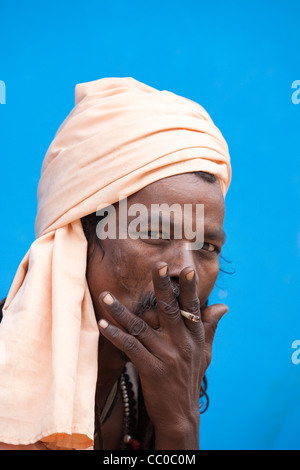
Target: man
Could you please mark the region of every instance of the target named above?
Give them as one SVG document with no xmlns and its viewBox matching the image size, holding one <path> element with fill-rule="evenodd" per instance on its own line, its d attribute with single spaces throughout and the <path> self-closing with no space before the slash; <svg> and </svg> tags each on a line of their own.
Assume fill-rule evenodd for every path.
<svg viewBox="0 0 300 470">
<path fill-rule="evenodd" d="M 224 242 L 224 198 L 232 176 L 226 142 L 205 111 L 197 104 L 168 92 L 161 92 L 131 79 L 103 79 L 76 86 L 76 106 L 59 129 L 45 157 L 38 192 L 37 237 L 18 269 L 4 306 L 0 334 L 2 349 L 0 395 L 0 440 L 3 446 L 28 446 L 32 448 L 76 448 L 119 449 L 124 447 L 166 449 L 199 449 L 199 398 L 204 375 L 210 361 L 213 336 L 219 320 L 228 310 L 223 303 L 207 307 L 207 302 L 219 272 L 218 256 Z"/>
</svg>

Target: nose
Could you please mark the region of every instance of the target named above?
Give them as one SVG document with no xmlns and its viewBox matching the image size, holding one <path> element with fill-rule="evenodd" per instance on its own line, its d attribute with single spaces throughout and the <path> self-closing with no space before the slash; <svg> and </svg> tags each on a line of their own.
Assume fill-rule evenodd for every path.
<svg viewBox="0 0 300 470">
<path fill-rule="evenodd" d="M 190 245 L 187 241 L 183 241 L 180 243 L 178 243 L 178 246 L 174 247 L 165 261 L 168 263 L 169 269 L 169 274 L 172 279 L 178 281 L 180 273 L 183 269 L 189 267 L 195 271 L 195 279 L 198 284 L 198 276 L 195 261 L 195 255 L 194 250 L 190 250 Z"/>
</svg>

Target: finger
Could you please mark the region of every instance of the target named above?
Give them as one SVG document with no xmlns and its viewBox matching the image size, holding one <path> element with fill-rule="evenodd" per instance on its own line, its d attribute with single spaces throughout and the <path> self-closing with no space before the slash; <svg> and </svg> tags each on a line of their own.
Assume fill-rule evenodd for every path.
<svg viewBox="0 0 300 470">
<path fill-rule="evenodd" d="M 144 367 L 153 357 L 149 351 L 143 346 L 139 340 L 130 334 L 126 333 L 116 326 L 107 322 L 105 319 L 101 319 L 98 323 L 99 329 L 102 334 L 117 348 L 125 354 L 129 359 L 137 368 Z"/>
<path fill-rule="evenodd" d="M 99 300 L 102 305 L 108 313 L 117 327 L 122 327 L 124 331 L 135 337 L 147 347 L 154 345 L 155 335 L 155 331 L 151 328 L 147 324 L 142 318 L 138 317 L 131 312 L 111 294 L 108 292 L 104 292 L 99 295 Z"/>
<path fill-rule="evenodd" d="M 179 306 L 172 288 L 172 286 L 168 271 L 168 267 L 166 263 L 160 262 L 155 265 L 152 271 L 152 273 L 154 288 L 157 304 L 158 314 L 161 327 L 169 327 L 167 328 L 177 327 L 181 323 L 181 318 Z"/>
<path fill-rule="evenodd" d="M 195 271 L 191 268 L 186 267 L 182 270 L 179 277 L 180 292 L 179 301 L 180 309 L 184 311 L 188 312 L 195 316 L 195 321 L 190 320 L 183 317 L 186 325 L 191 331 L 195 332 L 199 332 L 201 323 L 200 302 L 197 294 L 196 285 Z"/>
<path fill-rule="evenodd" d="M 205 308 L 202 312 L 202 320 L 205 330 L 205 341 L 208 345 L 212 346 L 212 345 L 217 327 L 220 320 L 229 310 L 227 305 L 223 304 L 215 304 Z"/>
</svg>

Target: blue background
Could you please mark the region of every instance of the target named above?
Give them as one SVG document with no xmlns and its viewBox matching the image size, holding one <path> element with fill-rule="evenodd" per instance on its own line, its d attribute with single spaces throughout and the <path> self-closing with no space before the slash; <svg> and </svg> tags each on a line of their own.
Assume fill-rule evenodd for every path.
<svg viewBox="0 0 300 470">
<path fill-rule="evenodd" d="M 228 141 L 232 160 L 233 182 L 226 198 L 227 208 L 225 227 L 228 237 L 225 247 L 222 268 L 235 274 L 221 274 L 211 301 L 226 302 L 230 309 L 217 330 L 212 363 L 208 373 L 210 402 L 209 410 L 201 417 L 201 449 L 300 449 L 300 366 L 292 363 L 292 341 L 300 339 L 299 298 L 300 224 L 299 212 L 300 194 L 300 105 L 292 103 L 292 82 L 300 79 L 299 46 L 300 42 L 299 1 L 223 1 L 205 2 L 200 0 L 170 1 L 53 1 L 49 2 L 20 1 L 0 2 L 0 36 L 1 44 L 0 77 L 6 84 L 6 105 L 0 105 L 1 204 L 1 235 L 0 296 L 6 295 L 18 265 L 34 239 L 34 223 L 36 207 L 36 192 L 42 160 L 57 129 L 74 105 L 74 88 L 77 83 L 109 76 L 131 76 L 159 89 L 167 89 L 197 101 L 205 107 Z"/>
</svg>

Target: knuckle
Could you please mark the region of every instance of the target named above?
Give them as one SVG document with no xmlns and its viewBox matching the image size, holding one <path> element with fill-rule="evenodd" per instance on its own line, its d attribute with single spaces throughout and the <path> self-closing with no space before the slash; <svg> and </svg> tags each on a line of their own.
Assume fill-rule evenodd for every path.
<svg viewBox="0 0 300 470">
<path fill-rule="evenodd" d="M 200 302 L 198 298 L 191 300 L 186 302 L 184 310 L 185 310 L 193 314 L 198 315 L 200 314 Z"/>
<path fill-rule="evenodd" d="M 141 319 L 135 319 L 132 323 L 130 327 L 130 331 L 131 335 L 136 336 L 140 336 L 145 330 L 147 326 L 145 322 Z"/>
<path fill-rule="evenodd" d="M 115 326 L 111 324 L 112 325 L 109 325 L 107 329 L 109 332 L 110 337 L 117 340 L 120 339 L 120 333 L 119 329 L 115 327 Z"/>
<path fill-rule="evenodd" d="M 118 302 L 116 302 L 114 308 L 114 314 L 120 317 L 122 317 L 124 315 L 125 311 L 125 307 L 122 303 Z"/>
<path fill-rule="evenodd" d="M 186 342 L 182 344 L 180 350 L 181 348 L 181 354 L 183 358 L 184 359 L 188 360 L 191 359 L 194 353 L 194 349 L 193 345 L 189 342 Z"/>
<path fill-rule="evenodd" d="M 128 352 L 132 352 L 136 350 L 136 341 L 134 337 L 129 335 L 126 335 L 123 340 L 123 346 L 124 350 Z"/>
<path fill-rule="evenodd" d="M 156 289 L 159 291 L 164 291 L 170 288 L 171 284 L 171 282 L 169 276 L 165 276 L 167 277 L 160 278 L 158 284 L 157 282 Z"/>
<path fill-rule="evenodd" d="M 190 356 L 192 356 L 195 350 L 194 343 L 189 341 L 188 341 L 184 343 L 183 348 L 184 352 Z"/>
<path fill-rule="evenodd" d="M 177 301 L 174 299 L 175 300 L 171 300 L 168 302 L 162 301 L 158 301 L 158 306 L 164 313 L 166 315 L 170 317 L 171 317 L 175 316 L 178 312 L 179 308 L 178 307 Z"/>
</svg>

